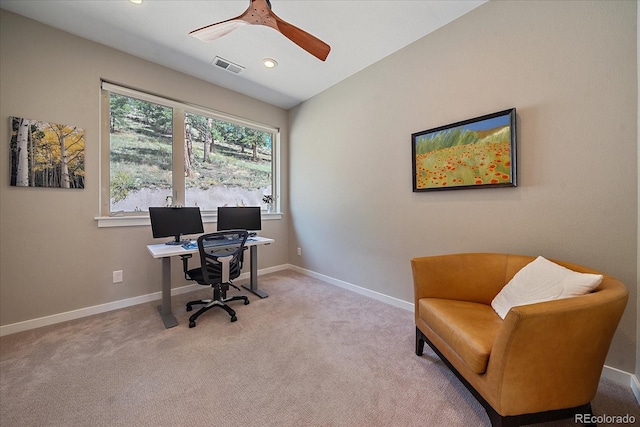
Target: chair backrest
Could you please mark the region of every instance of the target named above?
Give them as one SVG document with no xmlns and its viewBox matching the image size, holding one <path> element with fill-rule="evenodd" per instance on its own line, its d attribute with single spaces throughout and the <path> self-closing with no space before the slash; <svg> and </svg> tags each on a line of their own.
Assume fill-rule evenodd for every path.
<svg viewBox="0 0 640 427">
<path fill-rule="evenodd" d="M 237 278 L 240 274 L 242 269 L 243 255 L 248 234 L 247 230 L 229 230 L 205 234 L 200 236 L 197 241 L 200 255 L 202 274 L 203 279 L 206 283 L 213 284 L 222 283 L 230 279 Z M 222 266 L 228 261 L 229 266 L 228 279 L 226 278 Z"/>
</svg>

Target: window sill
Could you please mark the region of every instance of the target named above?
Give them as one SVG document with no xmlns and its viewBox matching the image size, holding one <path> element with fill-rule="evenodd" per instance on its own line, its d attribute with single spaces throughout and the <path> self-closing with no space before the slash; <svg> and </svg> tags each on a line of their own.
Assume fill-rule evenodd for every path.
<svg viewBox="0 0 640 427">
<path fill-rule="evenodd" d="M 109 216 L 105 217 L 103 216 L 93 218 L 96 220 L 98 228 L 122 227 L 137 226 L 150 226 L 150 220 L 148 215 L 142 215 L 138 216 L 132 215 L 130 216 L 123 215 L 119 216 Z M 282 219 L 282 213 L 270 213 L 262 212 L 261 217 L 263 221 L 278 220 Z M 203 223 L 217 223 L 217 215 L 213 214 L 203 213 L 202 216 Z"/>
</svg>

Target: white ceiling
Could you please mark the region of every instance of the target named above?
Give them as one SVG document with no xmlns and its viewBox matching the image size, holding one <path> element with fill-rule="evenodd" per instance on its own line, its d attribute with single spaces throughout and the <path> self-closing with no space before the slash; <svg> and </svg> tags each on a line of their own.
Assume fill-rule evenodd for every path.
<svg viewBox="0 0 640 427">
<path fill-rule="evenodd" d="M 249 0 L 214 1 L 170 0 L 144 0 L 141 6 L 124 0 L 0 0 L 0 7 L 46 24 L 267 102 L 288 109 L 313 96 L 481 5 L 487 0 L 366 0 L 271 0 L 273 11 L 282 19 L 312 34 L 330 45 L 332 50 L 325 62 L 318 60 L 271 28 L 253 25 L 247 25 L 213 42 L 203 42 L 187 34 L 192 30 L 240 15 L 249 7 Z M 245 70 L 237 75 L 211 65 L 216 55 L 243 66 Z M 268 57 L 276 59 L 280 65 L 274 69 L 266 69 L 261 61 Z"/>
</svg>

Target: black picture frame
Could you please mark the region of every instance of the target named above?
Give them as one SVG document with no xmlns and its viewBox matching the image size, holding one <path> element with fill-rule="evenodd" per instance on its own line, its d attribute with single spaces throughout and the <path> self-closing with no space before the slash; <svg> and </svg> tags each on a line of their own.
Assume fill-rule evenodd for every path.
<svg viewBox="0 0 640 427">
<path fill-rule="evenodd" d="M 505 110 L 411 134 L 412 154 L 413 192 L 505 187 L 517 187 L 517 173 L 516 108 Z"/>
</svg>

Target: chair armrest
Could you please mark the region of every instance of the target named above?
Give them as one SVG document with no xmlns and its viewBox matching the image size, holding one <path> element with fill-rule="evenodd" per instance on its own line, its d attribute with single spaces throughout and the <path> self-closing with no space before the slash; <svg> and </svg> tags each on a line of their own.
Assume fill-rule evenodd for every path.
<svg viewBox="0 0 640 427">
<path fill-rule="evenodd" d="M 240 267 L 242 268 L 244 261 L 244 252 L 250 248 L 248 246 L 244 246 L 240 254 L 239 255 L 239 259 Z"/>
<path fill-rule="evenodd" d="M 184 255 L 180 255 L 183 265 L 183 269 L 184 275 L 186 280 L 193 280 L 189 277 L 188 272 L 189 268 L 188 267 L 188 259 L 191 258 L 192 258 L 192 254 L 186 254 Z"/>
<path fill-rule="evenodd" d="M 593 293 L 577 297 L 515 307 L 510 310 L 494 343 L 487 371 L 487 377 L 496 393 L 497 409 L 508 408 L 513 411 L 535 412 L 552 408 L 563 408 L 583 405 L 592 400 L 596 393 L 600 376 L 611 341 L 627 302 L 628 294 L 625 287 L 615 279 L 610 278 Z"/>
</svg>

